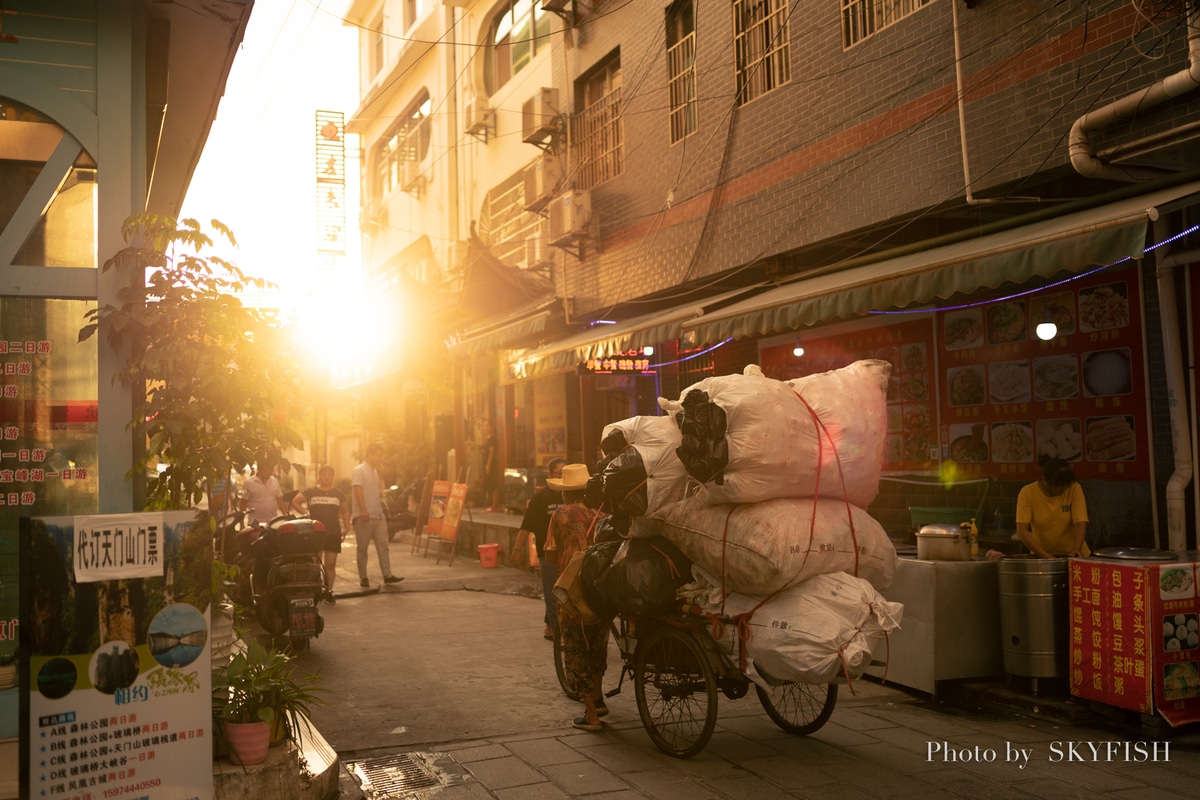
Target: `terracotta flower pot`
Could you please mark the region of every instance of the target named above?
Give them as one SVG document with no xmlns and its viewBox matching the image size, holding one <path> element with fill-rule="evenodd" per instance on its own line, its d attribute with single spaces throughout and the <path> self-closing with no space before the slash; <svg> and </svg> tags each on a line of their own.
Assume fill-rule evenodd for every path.
<svg viewBox="0 0 1200 800">
<path fill-rule="evenodd" d="M 266 760 L 270 741 L 270 727 L 267 722 L 235 723 L 226 721 L 221 724 L 225 738 L 229 746 L 229 758 L 232 763 L 243 766 L 257 764 Z"/>
</svg>

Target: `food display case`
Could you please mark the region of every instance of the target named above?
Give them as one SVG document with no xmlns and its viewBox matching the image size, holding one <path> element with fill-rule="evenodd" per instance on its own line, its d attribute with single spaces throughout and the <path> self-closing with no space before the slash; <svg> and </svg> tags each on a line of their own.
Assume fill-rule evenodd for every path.
<svg viewBox="0 0 1200 800">
<path fill-rule="evenodd" d="M 1150 715 L 1157 714 L 1173 726 L 1200 721 L 1200 596 L 1197 592 L 1197 553 L 1188 553 L 1186 561 L 1155 563 L 1101 559 L 1071 559 L 1069 566 L 1070 619 L 1070 689 L 1075 696 Z"/>
</svg>

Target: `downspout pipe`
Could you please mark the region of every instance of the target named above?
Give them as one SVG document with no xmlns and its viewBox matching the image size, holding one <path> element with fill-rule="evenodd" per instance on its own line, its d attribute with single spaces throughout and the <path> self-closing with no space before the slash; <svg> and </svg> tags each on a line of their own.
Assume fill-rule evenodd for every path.
<svg viewBox="0 0 1200 800">
<path fill-rule="evenodd" d="M 1191 0 L 1187 14 L 1188 68 L 1169 76 L 1105 106 L 1091 111 L 1076 120 L 1069 133 L 1069 152 L 1072 165 L 1078 173 L 1087 177 L 1139 181 L 1162 176 L 1164 171 L 1147 168 L 1118 166 L 1099 158 L 1092 146 L 1090 135 L 1131 119 L 1140 113 L 1200 88 L 1200 0 Z"/>
<path fill-rule="evenodd" d="M 1200 250 L 1174 251 L 1163 254 L 1156 259 L 1156 272 L 1170 423 L 1175 469 L 1168 481 L 1166 489 L 1167 529 L 1167 548 L 1182 554 L 1187 548 L 1186 513 L 1186 490 L 1192 480 L 1194 469 L 1191 452 L 1191 430 L 1187 412 L 1187 393 L 1184 375 L 1182 341 L 1177 306 L 1175 274 L 1179 266 L 1200 260 Z M 1155 241 L 1165 242 L 1170 235 L 1165 221 L 1161 220 L 1154 225 Z"/>
</svg>

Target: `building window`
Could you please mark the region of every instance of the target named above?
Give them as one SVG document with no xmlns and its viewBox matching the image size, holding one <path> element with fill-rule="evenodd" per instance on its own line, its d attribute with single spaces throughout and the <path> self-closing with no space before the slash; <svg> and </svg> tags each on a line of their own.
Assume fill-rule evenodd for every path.
<svg viewBox="0 0 1200 800">
<path fill-rule="evenodd" d="M 537 54 L 550 48 L 550 15 L 542 9 L 540 0 L 513 0 L 497 15 L 492 24 L 486 65 L 488 90 L 493 93 L 508 82 L 512 77 L 530 63 Z"/>
<path fill-rule="evenodd" d="M 737 103 L 743 105 L 790 81 L 790 42 L 788 20 L 788 8 L 786 0 L 734 0 L 734 30 L 737 77 Z"/>
<path fill-rule="evenodd" d="M 577 95 L 583 110 L 575 119 L 575 140 L 578 144 L 579 165 L 577 179 L 578 188 L 587 190 L 620 174 L 623 170 L 623 124 L 621 112 L 621 67 L 618 53 L 577 83 Z"/>
<path fill-rule="evenodd" d="M 533 239 L 547 236 L 548 220 L 539 214 L 525 211 L 526 201 L 524 192 L 526 167 L 522 167 L 488 191 L 484 199 L 477 231 L 480 237 L 489 248 L 492 255 L 509 266 L 528 266 L 526 243 Z"/>
<path fill-rule="evenodd" d="M 423 91 L 399 118 L 377 147 L 374 161 L 376 180 L 376 197 L 384 197 L 402 185 L 405 162 L 420 162 L 426 157 L 430 143 L 430 125 L 431 99 L 428 91 Z"/>
<path fill-rule="evenodd" d="M 368 66 L 369 78 L 374 78 L 382 70 L 384 58 L 384 33 L 383 28 L 384 22 L 382 13 L 372 21 L 367 32 L 368 42 Z"/>
<path fill-rule="evenodd" d="M 697 109 L 695 59 L 696 43 L 694 10 L 692 0 L 677 0 L 666 12 L 668 81 L 670 108 L 670 142 L 674 144 L 697 130 L 698 120 Z"/>
<path fill-rule="evenodd" d="M 843 48 L 847 49 L 931 3 L 933 0 L 841 0 L 842 14 Z"/>
</svg>

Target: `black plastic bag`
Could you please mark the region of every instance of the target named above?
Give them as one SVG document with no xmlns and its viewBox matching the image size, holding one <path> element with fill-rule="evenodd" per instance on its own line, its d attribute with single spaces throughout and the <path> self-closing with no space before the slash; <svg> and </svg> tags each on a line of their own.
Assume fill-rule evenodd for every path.
<svg viewBox="0 0 1200 800">
<path fill-rule="evenodd" d="M 621 541 L 609 541 L 589 546 L 584 552 L 583 560 L 580 570 L 580 580 L 583 590 L 584 598 L 597 618 L 606 621 L 615 616 L 616 610 L 601 590 L 597 586 L 597 581 L 609 568 L 614 557 L 621 545 Z"/>
<path fill-rule="evenodd" d="M 728 443 L 726 437 L 727 419 L 724 409 L 709 400 L 708 392 L 693 390 L 688 392 L 681 402 L 682 409 L 675 417 L 682 433 L 682 441 L 676 452 L 688 473 L 702 483 L 712 482 L 722 486 L 724 477 L 723 472 L 729 461 Z"/>
<path fill-rule="evenodd" d="M 593 581 L 596 593 L 602 595 L 606 606 L 625 613 L 642 614 L 665 613 L 677 607 L 676 591 L 678 587 L 691 580 L 691 562 L 677 547 L 663 537 L 628 539 L 619 545 L 620 549 L 610 560 L 609 566 Z"/>
</svg>

